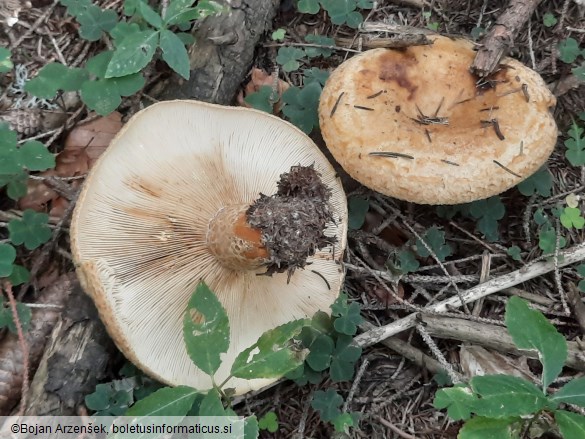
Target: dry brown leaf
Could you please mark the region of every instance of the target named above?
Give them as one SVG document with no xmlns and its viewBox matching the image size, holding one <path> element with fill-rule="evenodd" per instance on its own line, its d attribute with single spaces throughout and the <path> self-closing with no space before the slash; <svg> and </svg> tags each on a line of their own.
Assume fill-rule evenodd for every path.
<svg viewBox="0 0 585 439">
<path fill-rule="evenodd" d="M 115 112 L 105 117 L 101 117 L 87 123 L 76 126 L 66 138 L 64 150 L 57 156 L 55 169 L 38 174 L 45 177 L 53 176 L 64 177 L 72 177 L 86 174 L 106 148 L 122 126 L 121 113 Z M 19 208 L 24 209 L 32 209 L 45 212 L 49 209 L 50 216 L 61 217 L 67 209 L 68 202 L 41 180 L 29 180 L 27 195 L 19 200 Z M 74 190 L 81 184 L 80 180 L 71 182 L 71 186 Z"/>
<path fill-rule="evenodd" d="M 497 374 L 504 374 L 526 379 L 533 382 L 538 379 L 531 373 L 525 357 L 510 357 L 495 351 L 490 351 L 480 346 L 475 345 L 463 344 L 460 349 L 460 362 L 462 370 L 466 377 L 470 379 L 475 376 L 479 376 Z"/>
<path fill-rule="evenodd" d="M 239 92 L 237 99 L 239 105 L 250 108 L 252 107 L 244 101 L 245 97 L 260 90 L 261 86 L 267 86 L 274 87 L 275 83 L 275 73 L 269 74 L 261 69 L 253 68 L 250 74 L 251 78 L 244 88 L 244 89 Z M 279 99 L 273 106 L 273 113 L 278 114 L 282 106 L 280 98 L 285 91 L 290 88 L 290 84 L 278 78 L 277 88 L 276 86 Z"/>
</svg>

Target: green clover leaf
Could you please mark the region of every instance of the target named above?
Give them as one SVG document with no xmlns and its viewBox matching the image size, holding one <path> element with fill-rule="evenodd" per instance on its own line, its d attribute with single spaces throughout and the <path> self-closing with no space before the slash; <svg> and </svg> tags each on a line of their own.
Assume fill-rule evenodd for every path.
<svg viewBox="0 0 585 439">
<path fill-rule="evenodd" d="M 311 82 L 301 89 L 297 87 L 291 87 L 284 92 L 282 96 L 282 100 L 285 104 L 282 110 L 285 116 L 295 125 L 308 134 L 315 128 L 319 126 L 318 111 L 318 105 L 320 96 L 322 89 L 321 85 L 317 82 Z"/>
<path fill-rule="evenodd" d="M 314 15 L 312 14 L 316 14 L 319 12 L 320 8 L 318 0 L 299 0 L 297 4 L 297 9 L 298 7 L 299 12 Z"/>
<path fill-rule="evenodd" d="M 450 246 L 445 243 L 445 233 L 436 227 L 431 227 L 424 236 L 423 238 L 425 242 L 435 254 L 440 261 L 444 261 L 446 257 L 452 254 L 452 250 Z M 431 254 L 425 245 L 419 240 L 417 239 L 416 250 L 420 257 L 429 257 Z"/>
<path fill-rule="evenodd" d="M 585 219 L 581 214 L 580 208 L 565 207 L 560 217 L 560 221 L 563 226 L 569 229 L 574 227 L 576 229 L 582 229 L 585 225 Z"/>
<path fill-rule="evenodd" d="M 4 297 L 0 295 L 0 328 L 8 328 L 9 331 L 13 333 L 17 333 L 17 329 L 15 324 L 11 307 Z M 32 316 L 31 309 L 23 303 L 17 302 L 16 305 L 16 310 L 22 330 L 26 332 L 29 329 Z"/>
<path fill-rule="evenodd" d="M 258 426 L 260 429 L 265 430 L 271 433 L 275 433 L 278 429 L 279 424 L 278 423 L 278 418 L 275 412 L 272 411 L 268 412 L 258 420 Z"/>
<path fill-rule="evenodd" d="M 48 241 L 51 237 L 52 233 L 48 225 L 49 215 L 42 213 L 38 213 L 31 209 L 28 209 L 24 211 L 21 219 L 13 219 L 8 224 L 9 235 L 12 242 L 17 245 L 23 244 L 29 250 L 33 250 Z"/>
<path fill-rule="evenodd" d="M 576 40 L 572 38 L 568 38 L 561 41 L 558 45 L 558 50 L 559 54 L 558 58 L 562 61 L 569 64 L 574 62 L 581 53 L 581 50 Z"/>
<path fill-rule="evenodd" d="M 281 47 L 278 51 L 276 62 L 281 65 L 285 72 L 291 72 L 298 69 L 301 65 L 300 60 L 305 56 L 305 52 L 301 49 L 294 47 Z"/>
<path fill-rule="evenodd" d="M 543 24 L 545 27 L 549 27 L 549 28 L 555 25 L 558 21 L 554 15 L 552 13 L 548 12 L 543 15 Z"/>
<path fill-rule="evenodd" d="M 13 271 L 14 267 L 14 262 L 16 258 L 16 251 L 12 245 L 6 244 L 0 244 L 0 277 L 7 277 L 11 275 Z"/>
<path fill-rule="evenodd" d="M 332 420 L 338 416 L 341 412 L 340 408 L 343 403 L 343 398 L 333 389 L 329 389 L 326 391 L 316 391 L 311 402 L 311 407 L 319 412 L 322 420 L 327 422 Z"/>
<path fill-rule="evenodd" d="M 80 25 L 79 32 L 81 37 L 89 41 L 96 41 L 100 39 L 102 35 L 102 32 L 109 32 L 116 24 L 118 20 L 118 14 L 113 10 L 103 10 L 94 4 L 88 6 L 84 9 L 78 12 L 76 18 Z"/>
<path fill-rule="evenodd" d="M 71 91 L 77 91 L 88 78 L 88 72 L 84 69 L 67 67 L 62 64 L 53 62 L 48 64 L 41 69 L 35 78 L 28 81 L 25 85 L 24 90 L 37 97 L 44 99 L 50 99 L 54 98 L 58 90 Z"/>
<path fill-rule="evenodd" d="M 538 194 L 544 197 L 547 197 L 551 195 L 552 187 L 552 177 L 550 173 L 547 168 L 542 168 L 522 182 L 517 186 L 519 191 L 526 196 L 531 196 L 534 194 Z"/>
</svg>

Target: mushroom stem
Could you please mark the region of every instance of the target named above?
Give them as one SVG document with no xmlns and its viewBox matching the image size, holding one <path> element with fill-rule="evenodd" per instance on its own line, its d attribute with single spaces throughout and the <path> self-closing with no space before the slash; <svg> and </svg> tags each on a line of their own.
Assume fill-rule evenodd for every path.
<svg viewBox="0 0 585 439">
<path fill-rule="evenodd" d="M 236 270 L 254 270 L 268 262 L 269 255 L 268 250 L 263 246 L 261 231 L 250 226 L 247 221 L 246 212 L 251 206 L 245 204 L 228 206 L 219 210 L 209 223 L 206 239 L 207 245 L 210 251 L 220 264 L 228 268 Z"/>
</svg>

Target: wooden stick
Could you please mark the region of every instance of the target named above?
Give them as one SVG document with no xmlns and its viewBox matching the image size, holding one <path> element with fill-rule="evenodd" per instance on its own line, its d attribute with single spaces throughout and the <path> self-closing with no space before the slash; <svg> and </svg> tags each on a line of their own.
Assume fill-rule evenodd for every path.
<svg viewBox="0 0 585 439">
<path fill-rule="evenodd" d="M 465 303 L 470 303 L 481 298 L 527 281 L 552 271 L 555 267 L 554 261 L 541 261 L 499 277 L 493 279 L 462 292 L 462 297 Z M 370 346 L 399 333 L 413 327 L 417 322 L 417 312 L 393 322 L 387 325 L 370 330 L 355 337 L 356 343 L 362 347 Z M 585 259 L 585 242 L 559 253 L 559 268 L 581 261 Z M 447 312 L 450 307 L 458 307 L 462 306 L 461 300 L 456 295 L 425 309 L 433 313 Z"/>
<path fill-rule="evenodd" d="M 469 71 L 481 77 L 489 76 L 497 67 L 501 59 L 514 44 L 514 40 L 526 22 L 527 22 L 541 0 L 511 0 L 508 7 L 497 20 L 493 27 L 484 38 Z"/>
</svg>

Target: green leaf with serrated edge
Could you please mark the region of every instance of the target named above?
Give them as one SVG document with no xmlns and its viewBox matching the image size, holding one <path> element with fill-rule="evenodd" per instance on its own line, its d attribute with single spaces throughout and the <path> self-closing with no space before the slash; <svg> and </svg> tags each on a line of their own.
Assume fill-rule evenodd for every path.
<svg viewBox="0 0 585 439">
<path fill-rule="evenodd" d="M 306 361 L 311 368 L 316 371 L 323 371 L 328 368 L 331 362 L 331 356 L 335 345 L 333 339 L 327 335 L 322 334 L 322 335 L 317 336 L 310 346 L 310 352 L 307 356 Z"/>
<path fill-rule="evenodd" d="M 19 265 L 14 265 L 12 272 L 9 276 L 10 283 L 14 286 L 17 286 L 29 281 L 30 277 L 30 272 L 26 268 Z"/>
<path fill-rule="evenodd" d="M 562 61 L 569 64 L 574 62 L 581 53 L 581 50 L 578 43 L 575 39 L 571 38 L 566 39 L 561 41 L 558 45 L 558 58 Z"/>
<path fill-rule="evenodd" d="M 291 72 L 298 69 L 300 66 L 300 60 L 305 56 L 305 52 L 301 49 L 294 47 L 281 47 L 278 51 L 276 62 L 282 66 L 285 72 Z"/>
<path fill-rule="evenodd" d="M 43 171 L 55 167 L 55 156 L 40 142 L 32 140 L 27 142 L 19 148 L 19 160 L 29 171 Z"/>
<path fill-rule="evenodd" d="M 322 89 L 318 82 L 311 82 L 301 89 L 297 87 L 291 87 L 284 92 L 282 96 L 282 100 L 285 104 L 282 110 L 283 114 L 296 126 L 306 133 L 310 133 L 314 128 L 319 126 L 318 113 L 318 105 L 319 99 Z"/>
<path fill-rule="evenodd" d="M 404 273 L 408 273 L 416 271 L 420 266 L 420 262 L 416 259 L 416 255 L 412 252 L 408 250 L 400 250 L 397 254 L 400 272 L 401 271 Z"/>
<path fill-rule="evenodd" d="M 259 88 L 259 90 L 248 95 L 244 99 L 245 102 L 253 108 L 272 114 L 273 112 L 273 98 L 274 92 L 271 86 L 264 85 Z"/>
<path fill-rule="evenodd" d="M 458 386 L 456 387 L 439 389 L 435 394 L 433 405 L 437 409 L 447 409 L 447 412 L 450 418 L 456 421 L 470 419 L 473 404 L 477 399 L 469 387 L 463 386 Z"/>
<path fill-rule="evenodd" d="M 452 254 L 451 247 L 447 244 L 445 244 L 444 232 L 435 227 L 431 227 L 424 236 L 423 238 L 425 242 L 436 255 L 440 261 L 444 261 L 446 257 Z M 425 245 L 421 241 L 417 239 L 416 250 L 421 257 L 429 257 L 431 254 Z"/>
<path fill-rule="evenodd" d="M 212 377 L 221 365 L 220 355 L 228 351 L 230 340 L 230 328 L 227 313 L 215 295 L 202 280 L 197 287 L 189 302 L 184 318 L 184 336 L 188 354 L 196 366 Z"/>
<path fill-rule="evenodd" d="M 257 439 L 259 436 L 259 428 L 258 421 L 255 415 L 245 417 L 244 422 L 244 439 Z"/>
<path fill-rule="evenodd" d="M 168 30 L 162 30 L 160 36 L 160 40 L 159 44 L 162 51 L 162 59 L 177 73 L 184 78 L 188 80 L 190 75 L 190 62 L 188 53 L 182 41 L 172 32 Z"/>
<path fill-rule="evenodd" d="M 16 251 L 12 245 L 8 244 L 0 244 L 0 277 L 5 277 L 10 276 L 13 271 L 14 266 L 13 264 L 16 258 Z"/>
<path fill-rule="evenodd" d="M 552 177 L 547 168 L 541 168 L 541 169 L 522 182 L 517 185 L 518 190 L 525 196 L 531 196 L 534 194 L 538 194 L 544 197 L 550 196 L 552 189 Z"/>
<path fill-rule="evenodd" d="M 53 99 L 58 90 L 71 91 L 77 91 L 88 78 L 88 74 L 85 69 L 77 68 L 70 68 L 58 63 L 50 63 L 41 69 L 35 78 L 32 79 L 25 84 L 25 91 L 37 97 L 44 99 Z"/>
<path fill-rule="evenodd" d="M 291 339 L 299 335 L 302 329 L 311 322 L 307 319 L 301 319 L 290 322 L 268 331 L 262 334 L 256 343 L 239 354 L 236 358 L 232 367 L 231 372 L 233 376 L 245 379 L 264 378 L 278 378 L 295 369 L 304 361 L 306 353 L 300 351 L 295 351 L 291 345 Z"/>
<path fill-rule="evenodd" d="M 105 86 L 110 86 L 110 83 L 115 88 L 120 96 L 130 96 L 137 92 L 143 88 L 145 84 L 145 79 L 141 73 L 137 73 L 135 74 L 122 77 L 106 79 L 102 80 Z"/>
<path fill-rule="evenodd" d="M 564 227 L 569 229 L 574 227 L 576 229 L 582 229 L 585 225 L 585 218 L 583 218 L 581 214 L 581 210 L 578 208 L 569 207 L 565 207 L 560 217 L 560 222 Z"/>
<path fill-rule="evenodd" d="M 305 41 L 310 44 L 313 44 L 321 46 L 335 46 L 335 40 L 332 38 L 320 35 L 309 34 L 305 36 Z M 320 47 L 312 47 L 308 46 L 304 48 L 305 54 L 307 57 L 312 58 L 320 56 L 327 57 L 331 56 L 333 54 L 333 50 L 328 48 Z"/>
<path fill-rule="evenodd" d="M 480 417 L 474 417 L 466 422 L 461 429 L 457 437 L 459 439 L 513 439 L 512 432 L 512 425 L 520 419 L 517 418 L 511 418 L 495 419 Z"/>
<path fill-rule="evenodd" d="M 547 319 L 538 311 L 531 309 L 524 300 L 514 296 L 508 300 L 506 307 L 505 321 L 509 332 L 516 346 L 521 349 L 536 349 L 539 353 L 539 358 L 543 366 L 542 379 L 544 390 L 558 377 L 567 358 L 567 344 L 565 339 Z"/>
<path fill-rule="evenodd" d="M 298 7 L 299 12 L 314 15 L 312 14 L 316 14 L 319 12 L 320 8 L 318 0 L 299 0 L 297 4 L 297 9 Z"/>
<path fill-rule="evenodd" d="M 159 29 L 162 27 L 163 21 L 160 15 L 154 10 L 145 2 L 141 1 L 138 8 L 140 14 L 145 21 L 149 24 L 155 28 Z"/>
<path fill-rule="evenodd" d="M 147 417 L 152 416 L 167 416 L 180 417 L 186 415 L 198 394 L 197 390 L 186 386 L 171 387 L 162 388 L 153 393 L 146 398 L 136 402 L 126 413 L 125 416 Z"/>
<path fill-rule="evenodd" d="M 85 82 L 81 89 L 81 99 L 90 109 L 102 116 L 106 116 L 115 110 L 121 104 L 121 98 L 115 86 L 114 87 L 101 78 L 100 80 L 90 81 Z"/>
<path fill-rule="evenodd" d="M 8 224 L 9 235 L 12 243 L 17 245 L 24 244 L 28 250 L 33 250 L 49 240 L 52 234 L 51 230 L 48 226 L 49 215 L 42 213 L 38 213 L 31 209 L 28 209 L 24 211 L 21 219 L 13 219 Z"/>
<path fill-rule="evenodd" d="M 332 420 L 340 414 L 341 412 L 340 408 L 343 403 L 343 398 L 333 389 L 329 389 L 326 391 L 316 391 L 311 402 L 311 407 L 319 412 L 321 420 L 327 422 Z"/>
<path fill-rule="evenodd" d="M 145 67 L 152 59 L 159 41 L 159 31 L 147 30 L 132 34 L 122 40 L 115 51 L 106 71 L 105 77 L 108 78 L 124 76 L 136 73 Z"/>
<path fill-rule="evenodd" d="M 369 200 L 363 197 L 353 196 L 348 199 L 348 225 L 349 229 L 354 230 L 360 229 L 363 225 L 365 221 L 366 215 L 369 209 Z"/>
<path fill-rule="evenodd" d="M 511 416 L 519 416 L 534 413 L 546 406 L 547 400 L 542 391 L 532 383 L 518 377 L 500 374 L 501 375 L 490 375 L 473 377 L 470 381 L 471 388 L 480 398 L 473 404 L 473 410 L 477 415 L 495 418 L 499 418 Z"/>
<path fill-rule="evenodd" d="M 207 394 L 202 401 L 200 405 L 199 416 L 223 416 L 227 413 L 223 405 L 220 395 L 216 389 L 211 389 Z"/>
<path fill-rule="evenodd" d="M 102 35 L 102 32 L 108 32 L 115 26 L 118 20 L 118 16 L 116 12 L 112 10 L 103 10 L 95 5 L 90 5 L 76 16 L 76 18 L 80 25 L 79 31 L 79 35 L 83 38 L 89 41 L 96 41 L 100 39 Z"/>
<path fill-rule="evenodd" d="M 549 396 L 549 400 L 559 403 L 575 404 L 585 408 L 585 378 L 581 377 L 572 380 L 567 383 L 560 389 L 555 393 Z"/>
<path fill-rule="evenodd" d="M 581 439 L 585 437 L 585 416 L 563 410 L 556 410 L 554 413 L 556 423 L 558 426 L 563 439 Z"/>
<path fill-rule="evenodd" d="M 9 331 L 16 334 L 17 330 L 12 313 L 12 309 L 3 296 L 0 296 L 0 328 L 8 328 Z M 22 330 L 25 332 L 29 329 L 32 316 L 31 309 L 23 303 L 17 302 L 16 305 L 16 310 Z"/>
<path fill-rule="evenodd" d="M 272 411 L 268 412 L 258 420 L 258 425 L 260 429 L 265 430 L 271 433 L 275 433 L 278 429 L 278 419 L 276 413 Z"/>
<path fill-rule="evenodd" d="M 0 48 L 0 73 L 5 73 L 11 71 L 13 67 L 13 64 L 10 58 L 11 58 L 11 52 L 7 48 L 1 47 Z"/>
</svg>

